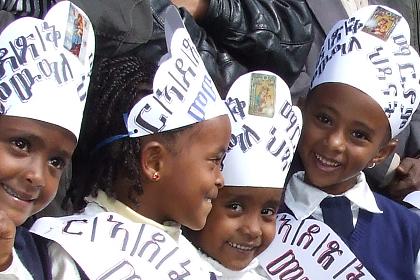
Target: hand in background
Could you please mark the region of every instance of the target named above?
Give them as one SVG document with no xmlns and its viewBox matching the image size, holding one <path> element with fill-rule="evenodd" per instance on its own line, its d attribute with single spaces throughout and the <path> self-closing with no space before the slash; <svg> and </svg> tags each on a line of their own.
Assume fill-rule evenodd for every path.
<svg viewBox="0 0 420 280">
<path fill-rule="evenodd" d="M 5 211 L 0 211 L 0 271 L 4 271 L 9 267 L 12 262 L 12 250 L 14 245 L 14 241 L 16 232 L 16 227 L 12 220 L 8 216 Z"/>
<path fill-rule="evenodd" d="M 387 187 L 387 190 L 390 196 L 394 199 L 401 202 L 406 195 L 414 191 L 420 190 L 420 158 L 412 158 L 406 157 L 401 161 L 400 165 L 396 168 L 394 177 Z"/>
</svg>

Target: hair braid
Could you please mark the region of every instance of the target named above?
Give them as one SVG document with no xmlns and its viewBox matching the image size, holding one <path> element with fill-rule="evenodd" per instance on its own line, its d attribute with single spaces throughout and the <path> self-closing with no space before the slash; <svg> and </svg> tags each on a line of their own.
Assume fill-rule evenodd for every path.
<svg viewBox="0 0 420 280">
<path fill-rule="evenodd" d="M 103 147 L 97 152 L 92 153 L 98 143 L 109 137 L 126 133 L 126 129 L 123 118 L 123 113 L 128 113 L 134 104 L 144 96 L 150 93 L 154 75 L 156 71 L 156 66 L 134 56 L 126 56 L 113 58 L 96 58 L 92 74 L 82 125 L 79 142 L 73 156 L 72 175 L 72 180 L 64 202 L 70 199 L 73 204 L 73 210 L 78 211 L 85 206 L 84 197 L 91 194 L 96 196 L 98 189 L 103 189 L 108 195 L 113 196 L 112 186 L 122 170 L 134 183 L 132 187 L 135 192 L 141 194 L 139 161 L 140 147 L 140 138 L 127 138 L 114 142 Z"/>
</svg>

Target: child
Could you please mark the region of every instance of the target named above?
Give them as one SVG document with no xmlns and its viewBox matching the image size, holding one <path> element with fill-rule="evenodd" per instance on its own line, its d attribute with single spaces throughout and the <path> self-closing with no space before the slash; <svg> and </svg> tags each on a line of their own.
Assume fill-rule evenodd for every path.
<svg viewBox="0 0 420 280">
<path fill-rule="evenodd" d="M 311 89 L 303 109 L 304 124 L 298 151 L 306 171 L 294 174 L 285 191 L 285 212 L 291 212 L 298 221 L 308 218 L 324 221 L 340 236 L 370 273 L 377 279 L 420 279 L 420 219 L 403 207 L 382 196 L 372 192 L 366 182 L 363 169 L 381 163 L 393 150 L 396 143 L 393 139 L 409 122 L 418 105 L 420 60 L 418 54 L 409 45 L 409 28 L 407 22 L 395 11 L 383 6 L 369 6 L 358 11 L 353 17 L 338 22 L 329 33 L 324 43 L 312 83 Z M 385 15 L 392 22 L 387 31 L 380 34 L 374 31 L 380 17 Z"/>
<path fill-rule="evenodd" d="M 39 220 L 33 230 L 58 242 L 71 254 L 90 279 L 116 272 L 123 266 L 130 267 L 132 277 L 144 277 L 146 269 L 157 270 L 170 279 L 176 275 L 191 275 L 190 279 L 205 279 L 210 277 L 208 271 L 195 271 L 192 246 L 181 234 L 180 224 L 196 230 L 203 227 L 219 189 L 223 187 L 223 177 L 220 169 L 221 161 L 229 144 L 230 124 L 226 107 L 220 98 L 187 32 L 183 26 L 176 10 L 169 10 L 166 28 L 171 57 L 162 63 L 158 69 L 137 57 L 129 56 L 97 60 L 94 67 L 91 91 L 87 102 L 80 143 L 75 154 L 73 165 L 73 181 L 68 192 L 75 210 L 82 214 L 63 218 L 64 227 L 51 225 L 58 219 Z M 177 254 L 191 259 L 178 263 L 178 270 L 163 268 Z M 122 226 L 126 235 L 122 246 L 112 244 Z M 84 247 L 84 231 L 91 221 L 96 233 L 93 238 L 90 231 Z M 118 229 L 112 224 L 111 231 L 99 230 L 100 227 L 118 219 Z M 177 244 L 168 252 L 162 247 L 172 241 Z M 101 266 L 92 266 L 92 258 L 101 258 Z M 151 231 L 150 225 L 156 230 L 147 240 L 145 230 Z M 149 256 L 150 245 L 159 247 Z M 57 235 L 52 235 L 49 231 L 50 226 L 57 230 Z M 102 244 L 97 238 L 106 239 Z"/>
<path fill-rule="evenodd" d="M 188 237 L 200 251 L 202 257 L 219 279 L 269 279 L 255 257 L 264 250 L 274 238 L 276 215 L 282 196 L 282 190 L 295 148 L 299 139 L 302 120 L 300 110 L 291 105 L 291 99 L 288 87 L 282 79 L 273 73 L 262 71 L 256 71 L 242 76 L 236 80 L 229 92 L 225 101 L 230 110 L 230 114 L 232 126 L 232 134 L 228 152 L 224 161 L 223 172 L 226 186 L 220 191 L 203 229 L 199 231 L 188 231 Z M 264 94 L 272 96 L 273 103 L 268 104 L 264 112 L 259 111 L 260 105 L 257 101 L 260 94 Z"/>
<path fill-rule="evenodd" d="M 88 18 L 81 10 L 69 2 L 65 0 L 51 10 L 45 19 L 23 18 L 12 22 L 0 35 L 0 47 L 2 55 L 2 61 L 0 73 L 0 239 L 0 279 L 50 279 L 56 276 L 51 270 L 56 264 L 49 259 L 46 243 L 31 235 L 23 223 L 29 223 L 30 218 L 49 204 L 56 194 L 60 177 L 64 169 L 70 162 L 79 134 L 90 73 L 90 64 L 89 57 L 93 56 L 94 48 L 94 34 Z M 70 10 L 77 11 L 85 20 L 87 25 L 83 55 L 77 57 L 64 47 L 64 36 L 66 29 L 66 20 Z M 55 39 L 51 40 L 52 32 L 55 31 Z"/>
</svg>

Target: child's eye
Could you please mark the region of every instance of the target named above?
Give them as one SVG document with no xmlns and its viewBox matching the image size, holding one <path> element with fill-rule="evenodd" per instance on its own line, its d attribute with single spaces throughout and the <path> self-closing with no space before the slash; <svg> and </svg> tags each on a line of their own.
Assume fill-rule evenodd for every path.
<svg viewBox="0 0 420 280">
<path fill-rule="evenodd" d="M 363 140 L 369 140 L 369 137 L 368 133 L 367 133 L 363 131 L 357 130 L 352 132 L 352 136 L 358 139 Z"/>
<path fill-rule="evenodd" d="M 316 115 L 317 121 L 318 119 L 321 123 L 331 125 L 332 121 L 330 117 L 326 114 L 324 113 L 320 113 Z"/>
<path fill-rule="evenodd" d="M 228 206 L 228 208 L 236 212 L 239 212 L 243 210 L 243 207 L 238 203 L 230 203 Z"/>
<path fill-rule="evenodd" d="M 49 164 L 55 168 L 60 170 L 64 169 L 64 168 L 66 165 L 66 163 L 64 159 L 57 157 L 58 158 L 53 158 L 49 160 Z"/>
<path fill-rule="evenodd" d="M 214 164 L 216 166 L 221 170 L 219 171 L 223 171 L 223 166 L 224 168 L 223 161 L 225 157 L 225 155 L 222 156 L 213 158 L 211 160 Z"/>
<path fill-rule="evenodd" d="M 271 208 L 265 208 L 261 210 L 261 214 L 264 216 L 268 216 L 275 215 L 276 213 L 275 209 Z"/>
<path fill-rule="evenodd" d="M 29 151 L 30 145 L 29 141 L 26 141 L 28 140 L 21 138 L 17 138 L 19 139 L 15 139 L 11 140 L 11 144 L 13 145 L 20 150 L 22 150 L 26 152 Z"/>
</svg>

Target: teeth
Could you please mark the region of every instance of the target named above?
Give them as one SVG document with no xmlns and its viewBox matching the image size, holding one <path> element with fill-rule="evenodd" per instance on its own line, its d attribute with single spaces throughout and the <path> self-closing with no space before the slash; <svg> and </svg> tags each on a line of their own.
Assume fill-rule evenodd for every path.
<svg viewBox="0 0 420 280">
<path fill-rule="evenodd" d="M 22 196 L 16 192 L 12 189 L 8 187 L 7 186 L 2 184 L 3 189 L 10 195 L 20 200 L 27 201 L 31 201 L 35 199 L 29 199 L 23 196 Z"/>
<path fill-rule="evenodd" d="M 317 154 L 315 154 L 315 155 L 317 159 L 318 160 L 324 165 L 332 167 L 338 167 L 340 164 L 337 162 L 328 160 L 324 158 Z"/>
<path fill-rule="evenodd" d="M 254 249 L 254 247 L 245 246 L 230 242 L 227 243 L 230 245 L 230 246 L 235 248 L 238 249 L 246 251 L 250 251 Z"/>
</svg>

